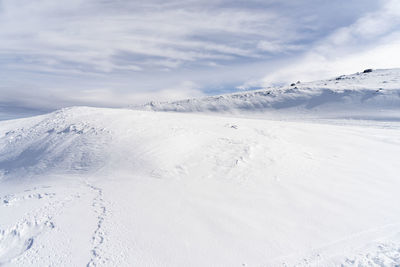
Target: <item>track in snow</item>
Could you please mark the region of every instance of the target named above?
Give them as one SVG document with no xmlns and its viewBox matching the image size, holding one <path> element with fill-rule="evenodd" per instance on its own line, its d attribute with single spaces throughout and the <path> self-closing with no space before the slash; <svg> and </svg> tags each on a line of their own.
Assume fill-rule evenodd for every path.
<svg viewBox="0 0 400 267">
<path fill-rule="evenodd" d="M 102 227 L 103 223 L 105 219 L 107 210 L 104 202 L 103 195 L 103 191 L 102 189 L 91 184 L 87 183 L 87 185 L 95 194 L 92 204 L 95 214 L 97 214 L 97 219 L 98 219 L 96 228 L 94 231 L 91 239 L 92 239 L 93 248 L 91 250 L 91 258 L 87 266 L 89 267 L 107 263 L 108 259 L 102 256 L 101 246 L 102 246 L 105 239 L 105 233 Z"/>
</svg>

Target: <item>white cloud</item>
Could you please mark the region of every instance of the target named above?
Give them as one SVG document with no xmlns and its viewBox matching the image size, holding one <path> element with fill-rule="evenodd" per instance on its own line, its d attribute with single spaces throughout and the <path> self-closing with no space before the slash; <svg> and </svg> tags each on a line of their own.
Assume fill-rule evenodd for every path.
<svg viewBox="0 0 400 267">
<path fill-rule="evenodd" d="M 304 48 L 302 45 L 295 45 L 287 44 L 279 42 L 264 41 L 260 41 L 257 45 L 257 48 L 263 51 L 269 52 L 272 53 L 286 53 L 291 52 L 296 50 L 300 50 Z"/>
<path fill-rule="evenodd" d="M 160 99 L 164 100 L 198 96 L 204 92 L 218 93 L 237 87 L 240 83 L 256 84 L 266 73 L 270 74 L 263 82 L 288 80 L 295 76 L 308 77 L 348 70 L 350 66 L 359 68 L 366 52 L 370 53 L 368 57 L 377 59 L 395 49 L 398 5 L 397 1 L 354 0 L 346 1 L 346 5 L 334 1 L 316 0 L 252 0 L 242 1 L 220 0 L 150 0 L 146 1 L 112 0 L 0 0 L 0 86 L 1 102 L 40 108 L 56 108 L 68 105 L 79 105 L 120 106 Z M 388 55 L 381 65 L 390 65 L 394 58 Z M 379 12 L 364 14 L 379 7 L 383 3 L 387 3 Z M 374 67 L 372 60 L 363 64 Z M 344 63 L 344 56 L 352 62 Z"/>
<path fill-rule="evenodd" d="M 0 100 L 0 107 L 16 107 L 34 109 L 47 111 L 59 108 L 78 105 L 104 107 L 127 107 L 133 105 L 140 105 L 154 100 L 161 101 L 169 101 L 204 96 L 195 83 L 191 81 L 183 81 L 178 85 L 160 90 L 152 91 L 140 91 L 116 90 L 113 88 L 93 88 L 80 90 L 78 94 L 71 94 L 71 90 L 63 88 L 52 88 L 50 95 L 48 90 L 42 90 L 39 88 L 29 88 L 22 86 L 18 88 L 10 88 L 0 87 L 0 89 L 5 94 Z"/>
<path fill-rule="evenodd" d="M 301 56 L 295 59 L 286 66 L 280 68 L 273 72 L 268 74 L 261 82 L 264 86 L 274 83 L 284 81 L 288 82 L 296 80 L 312 80 L 321 79 L 343 74 L 353 73 L 368 68 L 394 68 L 399 67 L 400 57 L 399 49 L 400 47 L 400 2 L 395 0 L 386 1 L 381 9 L 367 14 L 359 19 L 354 23 L 345 27 L 340 28 L 327 37 L 321 40 L 307 52 Z"/>
</svg>

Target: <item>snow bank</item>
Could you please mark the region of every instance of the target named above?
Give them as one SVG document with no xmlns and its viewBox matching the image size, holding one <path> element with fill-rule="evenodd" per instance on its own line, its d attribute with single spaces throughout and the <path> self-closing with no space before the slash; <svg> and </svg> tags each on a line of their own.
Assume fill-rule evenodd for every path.
<svg viewBox="0 0 400 267">
<path fill-rule="evenodd" d="M 39 174 L 52 170 L 57 171 L 61 170 L 74 172 L 98 168 L 105 161 L 104 152 L 107 148 L 107 142 L 110 138 L 110 133 L 103 127 L 96 123 L 96 109 L 84 108 L 68 108 L 50 114 L 33 118 L 23 119 L 3 122 L 0 128 L 0 171 L 2 176 L 12 174 L 20 176 Z M 90 114 L 90 121 L 87 115 Z"/>
</svg>

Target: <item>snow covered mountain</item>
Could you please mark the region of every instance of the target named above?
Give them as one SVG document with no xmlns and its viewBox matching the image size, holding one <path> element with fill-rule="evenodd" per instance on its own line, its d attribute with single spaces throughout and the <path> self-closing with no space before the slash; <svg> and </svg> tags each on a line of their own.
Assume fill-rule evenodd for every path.
<svg viewBox="0 0 400 267">
<path fill-rule="evenodd" d="M 216 96 L 199 99 L 191 99 L 174 102 L 152 102 L 142 107 L 147 110 L 186 112 L 204 112 L 249 113 L 260 112 L 278 115 L 294 115 L 299 113 L 303 116 L 312 115 L 318 117 L 330 115 L 335 116 L 363 115 L 376 116 L 390 116 L 393 111 L 397 111 L 400 105 L 400 69 L 391 69 L 387 70 L 376 70 L 358 73 L 351 75 L 343 75 L 332 79 L 305 83 L 297 82 L 287 86 Z"/>
<path fill-rule="evenodd" d="M 11 266 L 319 266 L 394 266 L 400 265 L 400 181 L 399 177 L 400 135 L 399 70 L 381 70 L 370 73 L 350 75 L 331 80 L 203 99 L 147 105 L 146 109 L 172 111 L 198 111 L 197 113 L 151 112 L 144 110 L 73 107 L 36 117 L 0 122 L 0 265 Z M 344 119 L 345 114 L 360 115 L 357 120 Z M 313 113 L 313 118 L 299 119 L 309 112 Z M 229 111 L 229 116 L 214 111 L 223 111 Z"/>
</svg>

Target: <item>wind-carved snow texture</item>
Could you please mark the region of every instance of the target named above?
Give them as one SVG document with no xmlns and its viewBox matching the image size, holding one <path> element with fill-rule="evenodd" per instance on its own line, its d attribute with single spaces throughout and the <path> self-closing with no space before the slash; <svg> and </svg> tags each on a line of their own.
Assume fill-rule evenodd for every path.
<svg viewBox="0 0 400 267">
<path fill-rule="evenodd" d="M 85 109 L 81 108 L 82 114 L 69 112 L 65 109 L 46 116 L 42 116 L 44 119 L 29 127 L 22 127 L 6 131 L 0 141 L 0 180 L 2 176 L 13 174 L 17 176 L 25 175 L 40 174 L 44 172 L 56 171 L 61 169 L 74 172 L 86 171 L 100 167 L 104 159 L 97 156 L 104 150 L 107 149 L 106 143 L 109 138 L 109 132 L 103 128 L 95 127 L 83 119 Z"/>
<path fill-rule="evenodd" d="M 22 191 L 0 196 L 0 207 L 9 211 L 13 215 L 13 210 L 18 211 L 22 207 L 33 207 L 28 212 L 20 214 L 23 217 L 7 227 L 0 227 L 0 265 L 23 266 L 28 265 L 32 266 L 43 265 L 44 263 L 40 263 L 43 258 L 38 256 L 38 252 L 45 247 L 38 240 L 44 241 L 41 238 L 45 235 L 49 236 L 54 235 L 54 232 L 60 232 L 55 221 L 58 216 L 63 213 L 65 208 L 75 201 L 80 200 L 80 195 L 72 190 L 72 192 L 67 188 L 62 189 L 62 192 L 56 193 L 51 186 L 44 185 L 26 189 Z M 50 247 L 46 247 L 50 252 L 57 243 L 51 242 Z M 26 254 L 29 254 L 30 260 L 26 259 Z M 45 258 L 51 258 L 48 254 Z M 54 259 L 54 263 L 58 262 Z"/>
<path fill-rule="evenodd" d="M 32 247 L 34 241 L 36 236 L 38 235 L 48 227 L 53 227 L 51 222 L 47 220 L 43 222 L 24 220 L 13 227 L 5 230 L 0 230 L 0 264 L 3 264 L 21 255 Z"/>
<path fill-rule="evenodd" d="M 19 201 L 23 201 L 33 199 L 44 199 L 53 198 L 55 194 L 53 193 L 33 193 L 31 194 L 22 196 L 22 197 L 17 196 L 13 194 L 9 194 L 4 196 L 5 197 L 0 197 L 0 202 L 5 206 L 11 206 L 19 202 Z"/>
<path fill-rule="evenodd" d="M 21 220 L 14 225 L 6 229 L 0 229 L 0 265 L 8 262 L 20 256 L 32 247 L 35 241 L 35 238 L 43 232 L 54 228 L 55 227 L 52 221 L 52 215 L 48 212 L 54 209 L 54 206 L 60 206 L 54 203 L 44 207 L 36 211 L 28 213 L 26 217 Z M 34 187 L 33 191 L 29 189 L 22 193 L 16 194 L 11 194 L 0 197 L 1 205 L 12 208 L 12 206 L 20 202 L 36 200 L 50 199 L 54 197 L 55 193 L 37 193 L 38 188 Z"/>
<path fill-rule="evenodd" d="M 13 266 L 339 266 L 399 266 L 400 241 L 400 186 L 398 160 L 400 153 L 400 123 L 394 118 L 400 118 L 399 93 L 399 69 L 338 77 L 330 80 L 266 91 L 250 92 L 198 100 L 182 101 L 182 111 L 205 110 L 233 110 L 260 111 L 258 103 L 268 103 L 261 115 L 249 113 L 244 117 L 160 112 L 126 109 L 70 108 L 34 118 L 0 122 L 0 265 Z M 310 110 L 320 120 L 294 119 L 281 110 L 290 110 L 295 115 L 302 115 L 301 110 Z M 339 109 L 368 120 L 342 120 Z M 335 112 L 335 120 L 325 120 L 325 111 Z M 301 101 L 300 109 L 291 109 Z M 160 110 L 170 110 L 162 103 Z M 180 105 L 168 103 L 173 109 Z M 349 112 L 353 102 L 354 113 Z"/>
<path fill-rule="evenodd" d="M 391 266 L 396 267 L 400 266 L 400 244 L 388 243 L 382 243 L 377 246 L 374 251 L 364 254 L 360 254 L 346 259 L 342 264 L 342 266 L 352 266 L 356 267 L 371 266 L 382 267 Z"/>
<path fill-rule="evenodd" d="M 104 203 L 103 192 L 101 188 L 95 186 L 88 183 L 87 186 L 95 193 L 95 197 L 93 200 L 92 206 L 96 215 L 97 213 L 97 219 L 98 219 L 95 231 L 93 233 L 92 237 L 92 241 L 93 247 L 91 251 L 91 258 L 86 267 L 96 266 L 100 264 L 102 265 L 106 263 L 108 259 L 103 257 L 101 254 L 101 247 L 105 239 L 105 233 L 102 227 L 106 214 L 106 207 Z"/>
</svg>

